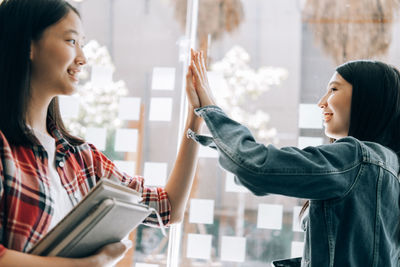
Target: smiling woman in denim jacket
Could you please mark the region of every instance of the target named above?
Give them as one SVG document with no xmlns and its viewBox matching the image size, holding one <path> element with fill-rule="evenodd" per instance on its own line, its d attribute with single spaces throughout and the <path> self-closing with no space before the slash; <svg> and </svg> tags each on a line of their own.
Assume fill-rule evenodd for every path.
<svg viewBox="0 0 400 267">
<path fill-rule="evenodd" d="M 325 134 L 336 141 L 330 144 L 300 149 L 293 147 L 278 148 L 257 143 L 248 129 L 230 118 L 215 104 L 209 87 L 202 53 L 193 52 L 192 62 L 187 75 L 187 93 L 190 103 L 196 108 L 194 113 L 203 118 L 213 137 L 201 136 L 189 130 L 187 134 L 200 143 L 216 148 L 219 154 L 219 162 L 226 170 L 235 174 L 240 183 L 257 195 L 276 194 L 308 199 L 305 209 L 305 246 L 301 266 L 323 267 L 328 266 L 386 266 L 400 266 L 400 207 L 399 164 L 398 158 L 400 149 L 400 73 L 396 68 L 381 62 L 364 60 L 348 62 L 338 67 L 328 84 L 326 93 L 318 103 L 324 118 Z"/>
</svg>

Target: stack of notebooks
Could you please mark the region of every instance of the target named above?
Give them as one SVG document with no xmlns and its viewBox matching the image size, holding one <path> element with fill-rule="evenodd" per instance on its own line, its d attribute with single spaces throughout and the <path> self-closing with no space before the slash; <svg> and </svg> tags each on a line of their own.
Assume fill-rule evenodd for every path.
<svg viewBox="0 0 400 267">
<path fill-rule="evenodd" d="M 111 243 L 118 242 L 124 238 L 148 216 L 155 210 L 145 205 L 139 203 L 141 200 L 141 195 L 137 192 L 125 186 L 118 184 L 107 179 L 102 179 L 79 204 L 28 252 L 35 255 L 49 256 L 72 257 L 83 257 L 91 255 L 104 246 Z M 156 216 L 160 219 L 156 211 Z"/>
</svg>

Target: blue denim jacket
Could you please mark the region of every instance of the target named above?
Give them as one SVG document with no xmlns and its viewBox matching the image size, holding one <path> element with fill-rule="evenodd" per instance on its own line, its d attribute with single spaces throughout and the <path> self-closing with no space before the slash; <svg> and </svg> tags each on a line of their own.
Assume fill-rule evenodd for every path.
<svg viewBox="0 0 400 267">
<path fill-rule="evenodd" d="M 213 105 L 197 109 L 195 113 L 204 119 L 213 137 L 198 135 L 189 130 L 188 135 L 199 143 L 216 148 L 219 154 L 219 162 L 224 169 L 235 174 L 240 183 L 246 187 L 256 195 L 277 194 L 310 200 L 309 215 L 305 222 L 305 244 L 302 265 L 316 267 L 377 266 L 381 267 L 400 266 L 400 188 L 398 175 L 399 169 L 398 158 L 394 152 L 376 143 L 359 141 L 352 137 L 342 138 L 331 144 L 314 147 L 308 147 L 302 150 L 295 147 L 287 147 L 279 149 L 271 145 L 267 146 L 257 143 L 247 128 L 227 117 L 221 109 Z"/>
</svg>

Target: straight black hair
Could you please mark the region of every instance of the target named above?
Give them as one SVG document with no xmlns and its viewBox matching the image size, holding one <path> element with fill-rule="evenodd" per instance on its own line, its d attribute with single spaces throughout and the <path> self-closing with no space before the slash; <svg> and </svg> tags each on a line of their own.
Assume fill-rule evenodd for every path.
<svg viewBox="0 0 400 267">
<path fill-rule="evenodd" d="M 31 70 L 30 55 L 31 41 L 39 41 L 45 29 L 61 20 L 71 11 L 75 12 L 79 16 L 79 12 L 71 5 L 63 0 L 4 0 L 0 5 L 0 120 L 0 129 L 7 139 L 10 144 L 28 146 L 36 143 L 36 139 L 28 128 L 26 123 L 27 107 L 29 99 L 31 95 L 30 88 L 30 82 Z M 47 119 L 52 121 L 69 143 L 76 145 L 84 142 L 82 140 L 69 134 L 62 120 L 59 107 L 58 98 L 56 97 L 52 99 L 48 108 Z"/>
<path fill-rule="evenodd" d="M 351 109 L 349 135 L 354 137 L 361 141 L 369 141 L 378 143 L 391 149 L 399 156 L 400 153 L 400 73 L 395 67 L 379 61 L 358 60 L 345 63 L 335 70 L 348 82 L 353 85 L 353 93 L 351 103 Z"/>
</svg>

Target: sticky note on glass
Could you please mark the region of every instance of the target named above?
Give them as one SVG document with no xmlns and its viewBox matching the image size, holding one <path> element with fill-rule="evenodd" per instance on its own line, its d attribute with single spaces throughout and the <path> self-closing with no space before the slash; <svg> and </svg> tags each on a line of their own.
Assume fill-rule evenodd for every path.
<svg viewBox="0 0 400 267">
<path fill-rule="evenodd" d="M 243 262 L 245 261 L 246 247 L 246 238 L 241 237 L 223 236 L 222 235 L 221 250 L 221 259 L 222 261 Z"/>
<path fill-rule="evenodd" d="M 234 179 L 234 175 L 232 173 L 228 172 L 226 172 L 226 177 L 225 188 L 226 192 L 233 192 L 244 193 L 249 191 L 244 187 L 244 186 L 236 184 Z"/>
<path fill-rule="evenodd" d="M 304 246 L 304 242 L 299 242 L 293 241 L 291 244 L 291 256 L 292 258 L 297 257 L 302 257 L 303 255 Z"/>
<path fill-rule="evenodd" d="M 138 130 L 136 129 L 118 129 L 116 130 L 115 141 L 115 151 L 126 152 L 136 152 L 137 148 L 138 136 Z"/>
<path fill-rule="evenodd" d="M 129 175 L 132 176 L 136 175 L 135 174 L 136 168 L 136 162 L 132 161 L 126 161 L 118 160 L 114 160 L 113 163 L 115 164 L 119 171 L 124 172 Z"/>
<path fill-rule="evenodd" d="M 192 223 L 213 224 L 214 214 L 214 200 L 202 199 L 192 199 L 191 198 L 190 203 L 189 222 Z"/>
<path fill-rule="evenodd" d="M 163 97 L 157 98 L 156 97 L 151 99 L 150 104 L 149 120 L 152 121 L 169 121 L 171 120 L 172 112 L 172 102 L 173 104 L 172 98 L 161 98 Z"/>
<path fill-rule="evenodd" d="M 61 114 L 62 118 L 77 118 L 79 113 L 79 98 L 75 96 L 58 96 L 60 109 Z"/>
<path fill-rule="evenodd" d="M 189 258 L 202 259 L 210 259 L 211 254 L 212 236 L 210 235 L 192 234 L 188 234 L 187 251 L 187 255 L 185 255 Z"/>
<path fill-rule="evenodd" d="M 107 132 L 105 128 L 101 128 L 89 127 L 86 130 L 86 134 L 85 138 L 87 142 L 91 143 L 96 146 L 97 149 L 104 151 L 106 148 L 106 132 Z"/>
<path fill-rule="evenodd" d="M 167 178 L 167 163 L 151 162 L 146 162 L 144 165 L 144 177 L 145 181 L 144 184 L 148 186 L 165 186 Z"/>
<path fill-rule="evenodd" d="M 296 232 L 303 232 L 303 231 L 301 227 L 300 217 L 299 219 L 300 212 L 302 208 L 301 206 L 295 206 L 293 209 L 293 218 L 292 223 L 293 225 L 292 230 Z"/>
<path fill-rule="evenodd" d="M 152 79 L 152 89 L 155 90 L 174 90 L 175 84 L 175 68 L 159 67 L 155 67 L 157 68 L 153 68 Z"/>
<path fill-rule="evenodd" d="M 307 147 L 310 146 L 314 146 L 312 147 L 318 146 L 323 144 L 323 138 L 315 137 L 299 137 L 298 140 L 298 148 L 302 149 Z"/>
<path fill-rule="evenodd" d="M 282 205 L 264 204 L 259 204 L 258 208 L 257 225 L 258 228 L 271 229 L 280 230 L 282 227 L 283 207 Z"/>
<path fill-rule="evenodd" d="M 218 158 L 218 152 L 214 149 L 208 147 L 200 146 L 199 149 L 198 157 L 203 158 Z"/>
<path fill-rule="evenodd" d="M 119 100 L 119 108 L 118 115 L 119 119 L 124 120 L 131 120 L 136 121 L 140 119 L 140 108 L 141 100 L 140 98 L 130 97 L 121 97 Z"/>
<path fill-rule="evenodd" d="M 103 88 L 112 84 L 113 68 L 109 66 L 93 65 L 91 69 L 91 81 L 94 87 L 98 87 Z"/>
<path fill-rule="evenodd" d="M 322 128 L 322 110 L 315 104 L 300 104 L 299 109 L 299 128 L 303 128 L 320 129 Z"/>
</svg>

